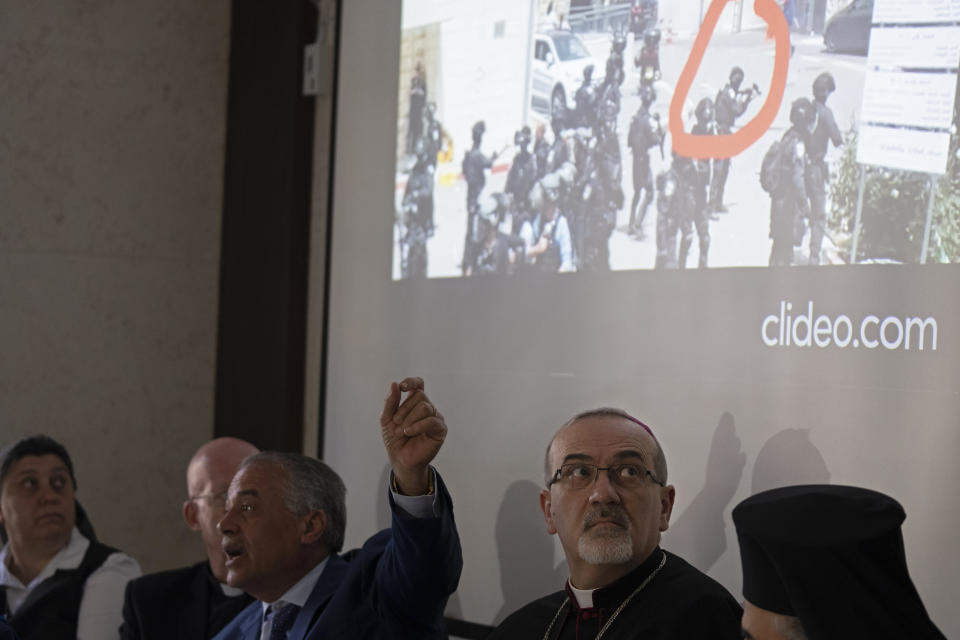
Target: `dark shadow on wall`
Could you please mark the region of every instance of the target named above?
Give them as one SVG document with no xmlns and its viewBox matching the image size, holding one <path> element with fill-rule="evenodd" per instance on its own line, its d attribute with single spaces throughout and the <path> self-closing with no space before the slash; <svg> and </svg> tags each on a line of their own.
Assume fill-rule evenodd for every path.
<svg viewBox="0 0 960 640">
<path fill-rule="evenodd" d="M 531 601 L 562 588 L 567 575 L 567 568 L 565 562 L 554 568 L 553 559 L 554 542 L 547 532 L 542 512 L 538 507 L 541 487 L 529 480 L 515 481 L 507 488 L 498 513 L 495 532 L 499 560 L 501 588 L 504 602 L 494 619 L 494 624 L 498 624 L 511 613 Z"/>
<path fill-rule="evenodd" d="M 734 417 L 728 412 L 723 412 L 713 435 L 707 462 L 705 484 L 685 510 L 670 527 L 665 537 L 664 545 L 704 572 L 708 571 L 726 550 L 727 544 L 723 515 L 740 485 L 747 456 L 741 449 L 741 443 L 736 431 Z"/>
<path fill-rule="evenodd" d="M 764 443 L 757 455 L 752 474 L 751 493 L 755 494 L 767 490 L 784 486 L 806 484 L 829 484 L 831 476 L 823 456 L 809 439 L 810 429 L 785 429 L 775 434 Z"/>
</svg>

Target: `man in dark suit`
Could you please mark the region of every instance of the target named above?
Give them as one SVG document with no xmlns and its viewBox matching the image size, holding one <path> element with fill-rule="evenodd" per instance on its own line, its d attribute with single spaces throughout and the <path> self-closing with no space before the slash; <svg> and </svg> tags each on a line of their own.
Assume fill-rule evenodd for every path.
<svg viewBox="0 0 960 640">
<path fill-rule="evenodd" d="M 233 438 L 218 438 L 203 445 L 194 455 L 187 468 L 188 499 L 183 503 L 183 517 L 189 528 L 200 533 L 207 552 L 207 560 L 188 567 L 146 575 L 128 583 L 125 596 L 121 634 L 123 640 L 157 640 L 175 638 L 186 640 L 209 640 L 254 599 L 226 583 L 225 557 L 220 546 L 220 535 L 216 526 L 224 514 L 227 489 L 232 478 L 244 458 L 258 451 L 252 444 Z"/>
<path fill-rule="evenodd" d="M 19 640 L 12 628 L 9 627 L 2 615 L 0 615 L 0 640 Z"/>
<path fill-rule="evenodd" d="M 451 500 L 437 472 L 429 466 L 445 439 L 447 428 L 443 418 L 424 393 L 423 380 L 409 377 L 400 383 L 391 383 L 381 416 L 381 434 L 392 468 L 390 487 L 392 526 L 368 539 L 361 549 L 340 555 L 345 533 L 345 488 L 339 476 L 323 462 L 296 454 L 262 453 L 245 460 L 230 485 L 226 514 L 219 524 L 229 583 L 258 598 L 217 635 L 216 640 L 387 639 L 397 638 L 446 639 L 442 616 L 447 597 L 457 586 L 462 566 L 461 549 L 453 518 Z"/>
</svg>

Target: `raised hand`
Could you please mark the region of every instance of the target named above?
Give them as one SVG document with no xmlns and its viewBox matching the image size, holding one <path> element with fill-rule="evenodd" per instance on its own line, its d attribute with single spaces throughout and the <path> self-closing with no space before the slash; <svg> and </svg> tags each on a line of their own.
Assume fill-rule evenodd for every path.
<svg viewBox="0 0 960 640">
<path fill-rule="evenodd" d="M 410 376 L 399 383 L 392 382 L 380 418 L 382 438 L 401 493 L 407 495 L 421 495 L 427 492 L 429 484 L 429 465 L 442 445 L 447 433 L 447 427 L 443 417 L 425 394 L 423 379 Z M 402 392 L 407 392 L 408 396 L 401 402 Z"/>
</svg>

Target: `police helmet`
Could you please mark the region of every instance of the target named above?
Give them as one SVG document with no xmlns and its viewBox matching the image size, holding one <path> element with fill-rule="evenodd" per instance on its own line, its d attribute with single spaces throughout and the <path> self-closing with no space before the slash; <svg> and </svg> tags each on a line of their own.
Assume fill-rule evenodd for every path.
<svg viewBox="0 0 960 640">
<path fill-rule="evenodd" d="M 542 200 L 544 204 L 549 203 L 555 203 L 559 200 L 562 181 L 557 172 L 547 173 L 538 183 L 541 191 Z"/>
<path fill-rule="evenodd" d="M 639 93 L 642 104 L 646 107 L 649 107 L 656 99 L 656 93 L 653 87 L 649 85 L 643 85 L 640 89 L 640 93 Z"/>
<path fill-rule="evenodd" d="M 616 53 L 621 53 L 625 50 L 627 42 L 626 34 L 618 31 L 613 34 L 612 51 Z"/>
<path fill-rule="evenodd" d="M 823 72 L 813 81 L 813 93 L 815 97 L 820 100 L 825 100 L 828 95 L 837 89 L 833 75 L 829 72 Z"/>
<path fill-rule="evenodd" d="M 738 66 L 734 66 L 731 70 L 729 75 L 729 79 L 731 83 L 735 85 L 739 85 L 743 80 L 745 75 L 743 69 Z M 735 78 L 740 78 L 736 81 Z"/>
<path fill-rule="evenodd" d="M 501 209 L 501 200 L 495 196 L 500 194 L 494 194 L 492 195 L 486 195 L 481 198 L 478 203 L 478 213 L 481 220 L 485 221 L 491 225 L 496 226 L 498 222 Z"/>
<path fill-rule="evenodd" d="M 591 80 L 594 69 L 594 64 L 588 64 L 583 69 L 583 79 L 587 81 Z"/>
<path fill-rule="evenodd" d="M 481 120 L 475 123 L 472 128 L 472 136 L 475 141 L 482 137 L 485 132 L 485 122 Z"/>
<path fill-rule="evenodd" d="M 661 33 L 659 29 L 655 28 L 652 28 L 647 30 L 644 34 L 643 38 L 644 44 L 648 47 L 654 47 L 658 45 L 660 41 Z"/>
<path fill-rule="evenodd" d="M 714 106 L 713 101 L 709 98 L 705 96 L 698 104 L 695 111 L 695 114 L 699 122 L 708 122 L 714 119 Z"/>
<path fill-rule="evenodd" d="M 531 139 L 531 131 L 529 126 L 524 126 L 523 128 L 515 133 L 514 140 L 515 145 L 520 147 L 524 147 L 530 143 Z"/>
<path fill-rule="evenodd" d="M 808 128 L 814 122 L 816 113 L 814 105 L 806 98 L 801 97 L 797 99 L 792 103 L 790 113 L 790 120 L 793 125 L 802 128 Z"/>
</svg>

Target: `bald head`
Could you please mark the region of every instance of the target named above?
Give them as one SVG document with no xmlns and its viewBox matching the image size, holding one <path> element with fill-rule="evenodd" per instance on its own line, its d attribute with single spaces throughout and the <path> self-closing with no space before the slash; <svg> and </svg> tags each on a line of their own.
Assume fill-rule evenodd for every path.
<svg viewBox="0 0 960 640">
<path fill-rule="evenodd" d="M 659 480 L 666 484 L 667 480 L 667 466 L 664 453 L 652 431 L 647 425 L 622 409 L 609 407 L 602 407 L 581 412 L 572 417 L 557 430 L 548 444 L 545 455 L 545 483 L 549 484 L 557 467 L 551 460 L 552 447 L 559 434 L 575 423 L 591 418 L 600 417 L 622 418 L 635 424 L 638 430 L 645 431 L 654 444 L 653 470 Z"/>
<path fill-rule="evenodd" d="M 244 459 L 251 455 L 258 453 L 258 449 L 248 442 L 236 438 L 225 437 L 215 439 L 201 446 L 190 460 L 186 473 L 188 497 L 183 506 L 183 517 L 190 528 L 201 533 L 212 572 L 219 581 L 225 582 L 226 573 L 223 554 L 220 545 L 220 535 L 216 528 L 217 522 L 223 517 L 226 493 L 232 479 Z"/>
<path fill-rule="evenodd" d="M 199 448 L 189 462 L 187 469 L 187 488 L 189 496 L 196 496 L 204 493 L 202 485 L 212 475 L 221 480 L 222 476 L 226 476 L 222 489 L 225 490 L 243 459 L 258 452 L 258 449 L 246 441 L 230 437 L 222 437 L 209 441 Z"/>
</svg>

